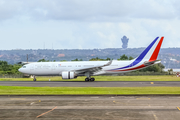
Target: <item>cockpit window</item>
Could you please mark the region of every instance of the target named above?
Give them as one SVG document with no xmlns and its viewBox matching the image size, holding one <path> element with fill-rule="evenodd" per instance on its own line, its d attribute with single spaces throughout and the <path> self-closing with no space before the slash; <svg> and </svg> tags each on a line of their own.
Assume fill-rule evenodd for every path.
<svg viewBox="0 0 180 120">
<path fill-rule="evenodd" d="M 24 68 L 26 68 L 26 66 L 21 67 Z"/>
</svg>

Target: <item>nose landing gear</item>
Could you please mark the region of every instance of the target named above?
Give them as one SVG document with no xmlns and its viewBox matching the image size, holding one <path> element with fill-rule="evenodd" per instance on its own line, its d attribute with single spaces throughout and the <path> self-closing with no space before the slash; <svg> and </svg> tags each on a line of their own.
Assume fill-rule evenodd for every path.
<svg viewBox="0 0 180 120">
<path fill-rule="evenodd" d="M 35 82 L 36 80 L 35 74 L 33 77 L 33 81 Z"/>
</svg>

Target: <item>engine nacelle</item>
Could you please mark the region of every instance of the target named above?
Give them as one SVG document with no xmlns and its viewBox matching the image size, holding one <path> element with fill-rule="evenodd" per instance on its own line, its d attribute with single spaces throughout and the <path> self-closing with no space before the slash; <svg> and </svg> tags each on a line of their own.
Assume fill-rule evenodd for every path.
<svg viewBox="0 0 180 120">
<path fill-rule="evenodd" d="M 65 71 L 63 72 L 62 73 L 62 79 L 72 79 L 77 78 L 77 74 L 76 76 L 75 72 Z"/>
</svg>

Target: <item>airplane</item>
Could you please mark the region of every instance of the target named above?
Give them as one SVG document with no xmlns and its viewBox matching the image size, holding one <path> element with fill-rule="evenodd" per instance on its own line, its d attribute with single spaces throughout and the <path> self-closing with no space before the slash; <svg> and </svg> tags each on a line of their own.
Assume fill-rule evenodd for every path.
<svg viewBox="0 0 180 120">
<path fill-rule="evenodd" d="M 103 75 L 108 75 L 122 73 L 134 71 L 145 68 L 152 65 L 160 63 L 161 61 L 157 59 L 159 53 L 164 37 L 158 38 L 160 37 L 156 37 L 152 43 L 136 58 L 132 60 L 127 60 L 119 61 L 115 60 L 107 61 L 87 61 L 59 62 L 36 62 L 23 65 L 19 70 L 20 72 L 34 76 L 33 81 L 36 81 L 36 76 L 62 76 L 62 79 L 74 79 L 78 77 L 79 76 L 86 76 L 85 80 L 86 82 L 91 81 L 95 81 L 95 78 L 94 78 L 90 76 Z"/>
</svg>

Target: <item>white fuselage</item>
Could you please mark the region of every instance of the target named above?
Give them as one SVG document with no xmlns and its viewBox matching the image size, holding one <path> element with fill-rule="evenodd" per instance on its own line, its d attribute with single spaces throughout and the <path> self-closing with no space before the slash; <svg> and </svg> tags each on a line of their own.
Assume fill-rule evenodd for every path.
<svg viewBox="0 0 180 120">
<path fill-rule="evenodd" d="M 28 74 L 36 75 L 40 75 L 44 76 L 44 75 L 48 76 L 52 75 L 54 76 L 58 75 L 59 76 L 64 71 L 74 71 L 78 70 L 91 68 L 94 67 L 103 65 L 107 63 L 109 61 L 76 61 L 72 62 L 40 62 L 28 64 L 23 67 L 19 69 L 20 72 Z M 133 61 L 134 60 L 130 60 L 126 61 L 114 61 L 108 66 L 103 67 L 100 71 L 98 71 L 92 75 L 110 74 L 115 74 L 125 72 L 130 72 L 128 71 L 108 71 L 110 70 L 120 68 L 128 65 L 132 63 Z M 84 74 L 80 75 L 78 76 L 84 76 L 82 75 Z M 138 63 L 141 64 L 142 64 L 142 62 Z M 138 65 L 134 66 L 135 67 Z M 130 65 L 129 67 L 131 68 Z M 132 71 L 134 70 L 129 70 Z"/>
</svg>

